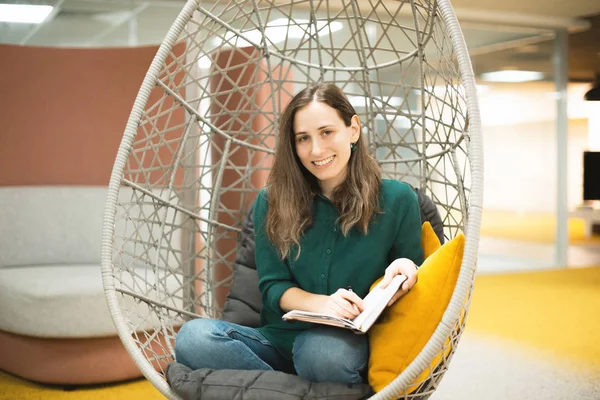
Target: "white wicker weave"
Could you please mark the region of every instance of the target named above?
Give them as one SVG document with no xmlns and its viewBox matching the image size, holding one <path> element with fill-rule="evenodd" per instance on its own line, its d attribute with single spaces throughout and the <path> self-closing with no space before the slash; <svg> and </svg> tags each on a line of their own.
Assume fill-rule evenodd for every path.
<svg viewBox="0 0 600 400">
<path fill-rule="evenodd" d="M 439 207 L 447 239 L 455 236 L 460 229 L 466 233 L 466 248 L 457 285 L 440 325 L 418 357 L 387 387 L 372 398 L 427 398 L 436 388 L 448 366 L 463 329 L 473 286 L 481 218 L 483 165 L 479 115 L 474 77 L 461 30 L 448 0 L 364 1 L 230 1 L 204 2 L 188 0 L 154 58 L 133 106 L 111 175 L 103 226 L 102 273 L 108 306 L 123 343 L 142 373 L 168 398 L 177 398 L 164 379 L 164 365 L 173 360 L 176 329 L 184 319 L 203 316 L 220 316 L 223 291 L 228 289 L 234 244 L 248 203 L 258 190 L 272 158 L 279 113 L 286 100 L 306 85 L 321 80 L 335 83 L 347 93 L 358 112 L 373 155 L 381 162 L 385 177 L 404 180 L 424 190 Z M 403 394 L 415 378 L 430 366 L 435 356 L 444 353 L 450 350 L 427 380 L 409 395 Z"/>
</svg>

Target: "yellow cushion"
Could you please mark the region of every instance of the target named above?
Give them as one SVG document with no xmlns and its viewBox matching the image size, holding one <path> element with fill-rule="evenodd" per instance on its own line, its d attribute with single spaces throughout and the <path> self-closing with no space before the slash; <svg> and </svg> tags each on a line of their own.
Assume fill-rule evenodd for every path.
<svg viewBox="0 0 600 400">
<path fill-rule="evenodd" d="M 437 250 L 441 245 L 440 241 L 438 237 L 434 231 L 429 221 L 426 221 L 422 226 L 422 235 L 421 237 L 422 247 L 424 251 L 424 257 L 427 258 Z"/>
<path fill-rule="evenodd" d="M 369 331 L 370 354 L 368 375 L 369 383 L 376 392 L 380 391 L 399 375 L 416 357 L 426 344 L 439 324 L 448 304 L 456 284 L 464 251 L 465 237 L 460 234 L 440 247 L 424 261 L 418 272 L 418 282 L 410 291 L 385 311 L 379 320 Z M 413 383 L 407 393 L 414 391 L 419 383 L 425 380 L 430 375 L 427 368 Z M 434 368 L 440 363 L 441 353 L 433 362 Z"/>
</svg>

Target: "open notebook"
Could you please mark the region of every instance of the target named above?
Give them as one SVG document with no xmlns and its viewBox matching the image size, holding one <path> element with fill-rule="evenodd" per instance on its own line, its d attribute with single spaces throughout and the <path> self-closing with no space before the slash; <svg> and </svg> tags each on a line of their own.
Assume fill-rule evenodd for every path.
<svg viewBox="0 0 600 400">
<path fill-rule="evenodd" d="M 366 333 L 377 319 L 402 284 L 407 278 L 402 275 L 398 275 L 393 278 L 391 283 L 385 289 L 381 289 L 378 284 L 363 300 L 364 308 L 362 313 L 352 320 L 325 314 L 297 310 L 293 310 L 283 315 L 282 319 L 286 321 L 301 321 L 329 325 L 343 328 L 350 329 L 357 333 Z"/>
</svg>

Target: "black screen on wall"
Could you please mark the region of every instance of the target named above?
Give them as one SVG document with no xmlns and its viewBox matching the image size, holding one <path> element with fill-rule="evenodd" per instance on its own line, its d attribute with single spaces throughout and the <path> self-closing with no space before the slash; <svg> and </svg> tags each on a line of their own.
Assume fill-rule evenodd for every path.
<svg viewBox="0 0 600 400">
<path fill-rule="evenodd" d="M 592 152 L 588 151 L 584 152 L 583 165 L 583 200 L 600 200 L 600 152 Z"/>
</svg>

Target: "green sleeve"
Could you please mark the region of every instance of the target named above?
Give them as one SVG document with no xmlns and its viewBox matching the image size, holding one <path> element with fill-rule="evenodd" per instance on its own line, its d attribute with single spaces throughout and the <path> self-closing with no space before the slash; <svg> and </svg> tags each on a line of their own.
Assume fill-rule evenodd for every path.
<svg viewBox="0 0 600 400">
<path fill-rule="evenodd" d="M 293 277 L 287 264 L 281 260 L 275 247 L 266 234 L 266 218 L 268 206 L 268 202 L 264 188 L 257 197 L 254 207 L 255 241 L 256 262 L 259 279 L 258 284 L 262 299 L 263 307 L 267 307 L 278 314 L 283 314 L 279 303 L 283 293 L 292 287 L 299 287 Z"/>
<path fill-rule="evenodd" d="M 400 258 L 406 258 L 411 259 L 418 267 L 424 262 L 424 254 L 421 242 L 421 221 L 419 204 L 417 195 L 411 189 L 406 199 L 403 203 L 405 212 L 400 211 L 398 217 L 402 219 L 394 240 L 394 244 L 390 253 L 390 262 Z"/>
</svg>

